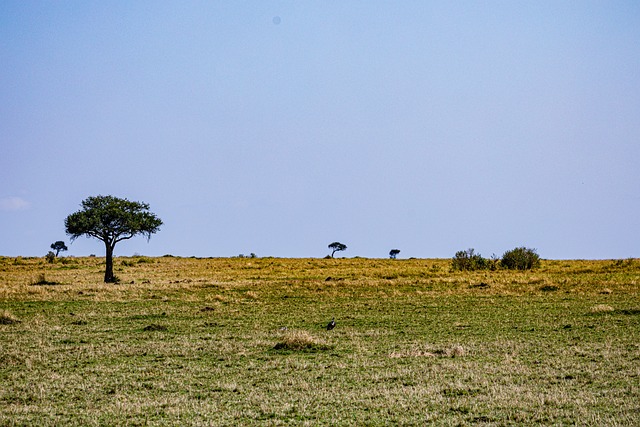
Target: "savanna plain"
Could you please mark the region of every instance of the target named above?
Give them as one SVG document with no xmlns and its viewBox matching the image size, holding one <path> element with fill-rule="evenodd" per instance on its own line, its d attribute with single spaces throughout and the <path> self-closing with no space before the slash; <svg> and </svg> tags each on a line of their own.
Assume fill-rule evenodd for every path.
<svg viewBox="0 0 640 427">
<path fill-rule="evenodd" d="M 49 264 L 44 258 L 0 257 L 0 426 L 120 425 L 307 425 L 311 426 L 394 425 L 556 425 L 619 426 L 640 425 L 640 260 L 564 261 L 543 260 L 539 268 L 529 271 L 451 271 L 451 259 L 367 259 L 191 258 L 138 256 L 114 258 L 118 284 L 103 284 L 104 257 L 60 258 Z M 337 322 L 334 330 L 325 329 L 332 317 Z"/>
</svg>

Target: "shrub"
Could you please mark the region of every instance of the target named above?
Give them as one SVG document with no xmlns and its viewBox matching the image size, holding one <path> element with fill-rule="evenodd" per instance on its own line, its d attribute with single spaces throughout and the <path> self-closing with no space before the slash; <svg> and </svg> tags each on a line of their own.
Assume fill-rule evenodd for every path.
<svg viewBox="0 0 640 427">
<path fill-rule="evenodd" d="M 240 254 L 235 258 L 257 258 L 257 255 L 254 253 L 249 254 L 251 255 Z"/>
<path fill-rule="evenodd" d="M 471 271 L 489 269 L 495 264 L 489 260 L 484 258 L 479 254 L 475 253 L 474 249 L 471 248 L 465 251 L 457 251 L 452 261 L 452 269 L 462 271 Z"/>
<path fill-rule="evenodd" d="M 505 252 L 502 257 L 501 264 L 505 268 L 513 270 L 529 270 L 538 267 L 540 263 L 540 258 L 535 249 L 532 249 L 523 247 L 519 247 Z"/>
<path fill-rule="evenodd" d="M 49 251 L 45 256 L 46 261 L 49 263 L 54 263 L 56 258 L 55 252 Z"/>
<path fill-rule="evenodd" d="M 307 332 L 305 331 L 288 331 L 274 347 L 275 350 L 302 351 L 319 351 L 332 349 L 330 348 L 332 347 L 317 339 Z"/>
</svg>

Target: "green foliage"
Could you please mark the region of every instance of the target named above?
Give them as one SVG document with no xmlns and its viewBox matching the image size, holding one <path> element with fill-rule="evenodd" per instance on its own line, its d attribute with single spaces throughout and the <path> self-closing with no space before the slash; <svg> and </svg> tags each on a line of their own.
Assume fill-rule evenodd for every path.
<svg viewBox="0 0 640 427">
<path fill-rule="evenodd" d="M 347 249 L 347 247 L 346 245 L 339 242 L 334 242 L 328 245 L 329 250 L 330 249 L 332 249 L 331 259 L 334 256 L 335 252 L 339 251 L 343 251 Z"/>
<path fill-rule="evenodd" d="M 45 255 L 45 258 L 48 263 L 54 263 L 56 258 L 56 254 L 54 252 L 50 251 Z"/>
<path fill-rule="evenodd" d="M 495 265 L 492 261 L 484 258 L 472 248 L 465 251 L 457 251 L 452 261 L 452 269 L 459 271 L 472 271 L 490 269 Z"/>
<path fill-rule="evenodd" d="M 240 254 L 235 258 L 257 258 L 257 255 L 254 253 L 249 254 L 251 255 Z"/>
<path fill-rule="evenodd" d="M 89 197 L 82 202 L 82 210 L 69 215 L 65 220 L 65 230 L 72 240 L 84 235 L 88 237 L 93 237 L 113 245 L 117 242 L 131 238 L 138 234 L 145 235 L 148 239 L 159 230 L 162 222 L 155 214 L 148 212 L 149 204 L 131 201 L 110 196 Z"/>
<path fill-rule="evenodd" d="M 505 268 L 512 270 L 529 270 L 538 267 L 540 263 L 540 258 L 535 249 L 525 248 L 527 247 L 520 247 L 505 252 L 501 260 L 501 265 Z"/>
<path fill-rule="evenodd" d="M 68 249 L 64 242 L 65 241 L 56 241 L 50 245 L 50 248 L 54 250 L 55 251 L 55 255 L 56 257 L 58 256 L 60 251 L 67 251 Z"/>
<path fill-rule="evenodd" d="M 105 243 L 106 251 L 106 265 L 104 282 L 113 284 L 117 280 L 113 273 L 113 251 L 117 242 L 129 239 L 139 234 L 144 235 L 148 239 L 159 230 L 163 222 L 154 214 L 148 211 L 150 205 L 140 202 L 135 202 L 110 196 L 89 197 L 82 202 L 82 210 L 69 215 L 65 220 L 65 231 L 73 240 L 83 235 L 99 239 Z"/>
</svg>

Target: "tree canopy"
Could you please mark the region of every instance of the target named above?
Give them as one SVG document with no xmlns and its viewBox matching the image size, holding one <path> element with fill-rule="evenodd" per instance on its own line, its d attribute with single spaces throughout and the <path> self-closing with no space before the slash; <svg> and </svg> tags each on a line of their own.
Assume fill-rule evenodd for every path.
<svg viewBox="0 0 640 427">
<path fill-rule="evenodd" d="M 339 242 L 334 242 L 328 245 L 328 247 L 332 250 L 331 256 L 333 259 L 335 252 L 339 251 L 343 251 L 347 249 L 347 247 L 346 245 Z"/>
<path fill-rule="evenodd" d="M 50 247 L 52 249 L 55 251 L 55 255 L 56 257 L 58 256 L 60 251 L 67 251 L 68 249 L 64 242 L 65 241 L 57 241 L 53 243 L 52 243 Z"/>
<path fill-rule="evenodd" d="M 149 204 L 110 196 L 92 196 L 81 202 L 82 209 L 68 216 L 65 220 L 65 229 L 72 241 L 81 236 L 93 237 L 104 242 L 106 249 L 106 259 L 105 282 L 110 283 L 116 281 L 113 272 L 113 251 L 116 243 L 129 239 L 137 235 L 142 235 L 150 239 L 151 235 L 158 231 L 163 222 L 154 214 L 149 211 Z"/>
</svg>

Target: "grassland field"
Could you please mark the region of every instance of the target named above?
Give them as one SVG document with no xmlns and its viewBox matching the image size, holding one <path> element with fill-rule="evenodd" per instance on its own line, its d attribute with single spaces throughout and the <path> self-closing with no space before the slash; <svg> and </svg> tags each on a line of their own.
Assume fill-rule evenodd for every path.
<svg viewBox="0 0 640 427">
<path fill-rule="evenodd" d="M 60 258 L 50 264 L 43 258 L 0 257 L 0 426 L 202 425 L 210 426 L 377 426 L 381 425 L 494 426 L 523 425 L 640 426 L 640 260 L 564 261 L 544 260 L 536 271 L 451 272 L 449 260 L 222 258 L 116 257 L 115 263 L 119 284 L 103 284 L 104 258 Z M 324 326 L 335 316 L 337 326 L 328 332 Z"/>
</svg>

